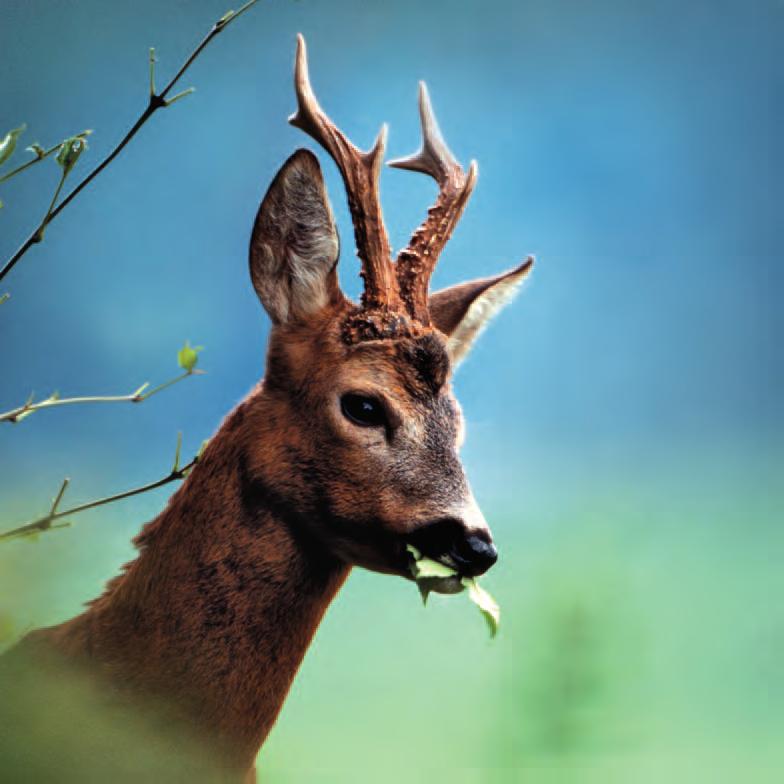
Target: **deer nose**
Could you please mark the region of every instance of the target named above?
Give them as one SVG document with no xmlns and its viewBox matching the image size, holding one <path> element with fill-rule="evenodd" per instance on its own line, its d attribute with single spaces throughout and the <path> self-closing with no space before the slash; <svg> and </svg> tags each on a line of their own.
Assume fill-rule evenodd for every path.
<svg viewBox="0 0 784 784">
<path fill-rule="evenodd" d="M 476 577 L 483 574 L 496 563 L 498 556 L 497 549 L 493 543 L 478 535 L 470 535 L 455 543 L 447 553 L 455 562 L 461 574 L 470 577 Z"/>
<path fill-rule="evenodd" d="M 444 518 L 424 525 L 414 531 L 410 538 L 411 543 L 424 555 L 432 559 L 451 562 L 462 576 L 475 577 L 485 573 L 497 561 L 498 553 L 487 530 L 467 530 L 464 521 L 454 518 Z"/>
</svg>

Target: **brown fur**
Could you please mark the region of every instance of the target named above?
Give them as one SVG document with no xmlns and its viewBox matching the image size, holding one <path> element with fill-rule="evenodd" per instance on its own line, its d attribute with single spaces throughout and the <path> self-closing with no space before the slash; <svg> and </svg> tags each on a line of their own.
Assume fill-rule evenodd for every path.
<svg viewBox="0 0 784 784">
<path fill-rule="evenodd" d="M 263 201 L 251 241 L 251 274 L 258 293 L 273 319 L 265 379 L 225 420 L 194 469 L 160 515 L 136 538 L 139 554 L 85 612 L 65 623 L 31 633 L 6 659 L 6 672 L 18 673 L 20 663 L 60 668 L 93 684 L 104 708 L 131 721 L 142 716 L 151 737 L 167 736 L 174 751 L 166 780 L 181 781 L 196 746 L 211 763 L 188 775 L 188 780 L 241 780 L 251 776 L 256 755 L 276 719 L 297 670 L 326 609 L 354 565 L 408 577 L 406 543 L 448 533 L 450 537 L 490 536 L 472 497 L 457 452 L 463 429 L 459 408 L 451 392 L 449 335 L 411 320 L 407 314 L 361 312 L 338 291 L 335 275 L 336 235 L 317 162 L 302 150 L 286 163 Z M 340 400 L 346 392 L 371 396 L 383 403 L 387 421 L 384 427 L 360 427 L 342 414 Z M 432 320 L 450 332 L 490 286 L 483 283 L 444 298 L 443 314 L 435 299 Z M 346 340 L 346 332 L 362 322 L 368 329 L 359 339 Z M 116 748 L 119 781 L 122 747 Z"/>
</svg>

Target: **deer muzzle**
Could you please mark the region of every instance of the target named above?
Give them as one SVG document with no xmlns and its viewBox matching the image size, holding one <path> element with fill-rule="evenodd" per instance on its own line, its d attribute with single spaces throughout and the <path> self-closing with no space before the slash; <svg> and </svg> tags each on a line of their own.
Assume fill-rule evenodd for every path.
<svg viewBox="0 0 784 784">
<path fill-rule="evenodd" d="M 499 557 L 486 521 L 472 496 L 465 507 L 455 514 L 424 523 L 416 528 L 409 536 L 410 543 L 424 555 L 434 560 L 440 561 L 455 568 L 461 576 L 474 577 L 482 575 L 494 565 Z"/>
</svg>

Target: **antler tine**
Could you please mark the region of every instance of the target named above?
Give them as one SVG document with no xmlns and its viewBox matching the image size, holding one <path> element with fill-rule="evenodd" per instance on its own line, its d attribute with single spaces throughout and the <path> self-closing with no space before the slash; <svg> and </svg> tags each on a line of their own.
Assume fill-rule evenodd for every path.
<svg viewBox="0 0 784 784">
<path fill-rule="evenodd" d="M 396 267 L 400 294 L 411 315 L 424 324 L 430 324 L 427 306 L 429 281 L 439 256 L 455 227 L 475 185 L 478 169 L 476 162 L 472 161 L 466 173 L 446 145 L 433 112 L 425 82 L 420 82 L 419 95 L 419 108 L 422 131 L 422 148 L 414 155 L 388 162 L 390 166 L 424 173 L 435 179 L 439 186 L 439 195 L 434 206 L 429 209 L 427 219 L 414 233 L 407 247 L 398 254 Z"/>
<path fill-rule="evenodd" d="M 364 309 L 393 308 L 399 303 L 398 289 L 391 257 L 390 248 L 379 200 L 379 177 L 386 141 L 387 127 L 383 125 L 372 148 L 367 152 L 361 151 L 335 126 L 320 106 L 313 91 L 309 77 L 306 45 L 302 35 L 298 35 L 295 69 L 295 87 L 298 105 L 297 111 L 289 119 L 289 123 L 307 133 L 327 151 L 336 163 L 344 181 L 354 228 L 357 252 L 361 262 L 365 288 L 362 303 Z"/>
</svg>

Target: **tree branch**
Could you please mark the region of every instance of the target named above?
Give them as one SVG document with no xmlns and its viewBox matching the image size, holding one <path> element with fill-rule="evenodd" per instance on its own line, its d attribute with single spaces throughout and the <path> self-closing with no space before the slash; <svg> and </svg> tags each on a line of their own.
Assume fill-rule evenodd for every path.
<svg viewBox="0 0 784 784">
<path fill-rule="evenodd" d="M 126 395 L 98 396 L 84 396 L 68 398 L 60 398 L 58 393 L 54 393 L 44 400 L 34 403 L 32 394 L 23 405 L 0 414 L 0 422 L 7 421 L 15 424 L 40 409 L 66 405 L 90 403 L 107 403 L 124 402 L 139 403 L 192 375 L 200 375 L 206 372 L 196 368 L 199 353 L 203 350 L 203 346 L 192 347 L 187 340 L 184 345 L 177 353 L 177 362 L 184 372 L 177 376 L 150 389 L 147 381 L 133 392 Z"/>
<path fill-rule="evenodd" d="M 56 393 L 45 399 L 34 403 L 31 396 L 23 405 L 0 414 L 0 422 L 17 423 L 38 410 L 65 405 L 96 403 L 139 403 L 190 376 L 203 374 L 205 371 L 194 369 L 185 372 L 153 388 L 148 390 L 149 383 L 147 382 L 130 394 L 124 395 L 90 396 L 83 396 L 68 398 L 60 398 Z"/>
<path fill-rule="evenodd" d="M 183 466 L 179 466 L 179 455 L 181 444 L 181 432 L 178 437 L 175 460 L 172 469 L 164 476 L 150 483 L 122 492 L 79 505 L 58 512 L 59 505 L 68 486 L 70 480 L 65 478 L 57 494 L 47 515 L 4 532 L 0 534 L 0 541 L 4 541 L 17 538 L 34 537 L 40 533 L 70 526 L 70 523 L 52 524 L 57 520 L 67 516 L 72 516 L 81 512 L 154 490 L 175 481 L 183 480 L 200 459 L 207 442 L 203 443 L 198 454 Z"/>
<path fill-rule="evenodd" d="M 180 68 L 160 93 L 151 92 L 147 106 L 120 142 L 63 200 L 48 216 L 47 223 L 51 223 L 85 187 L 107 167 L 120 153 L 157 110 L 165 108 L 188 93 L 188 89 L 168 100 L 168 95 L 190 66 L 211 41 L 233 21 L 258 2 L 258 0 L 249 0 L 237 11 L 229 11 L 215 23 L 201 42 L 188 57 Z M 40 230 L 36 229 L 24 242 L 0 270 L 0 281 L 4 278 L 32 246 L 40 242 L 43 238 Z M 151 70 L 151 88 L 153 87 Z M 151 54 L 151 69 L 153 55 Z"/>
<path fill-rule="evenodd" d="M 28 168 L 40 162 L 59 150 L 64 143 L 68 141 L 68 139 L 45 150 L 36 144 L 29 148 L 33 150 L 36 157 L 30 160 L 4 175 L 0 176 L 0 184 L 19 174 Z M 93 132 L 90 130 L 86 130 L 69 138 L 80 138 L 84 139 Z"/>
</svg>

